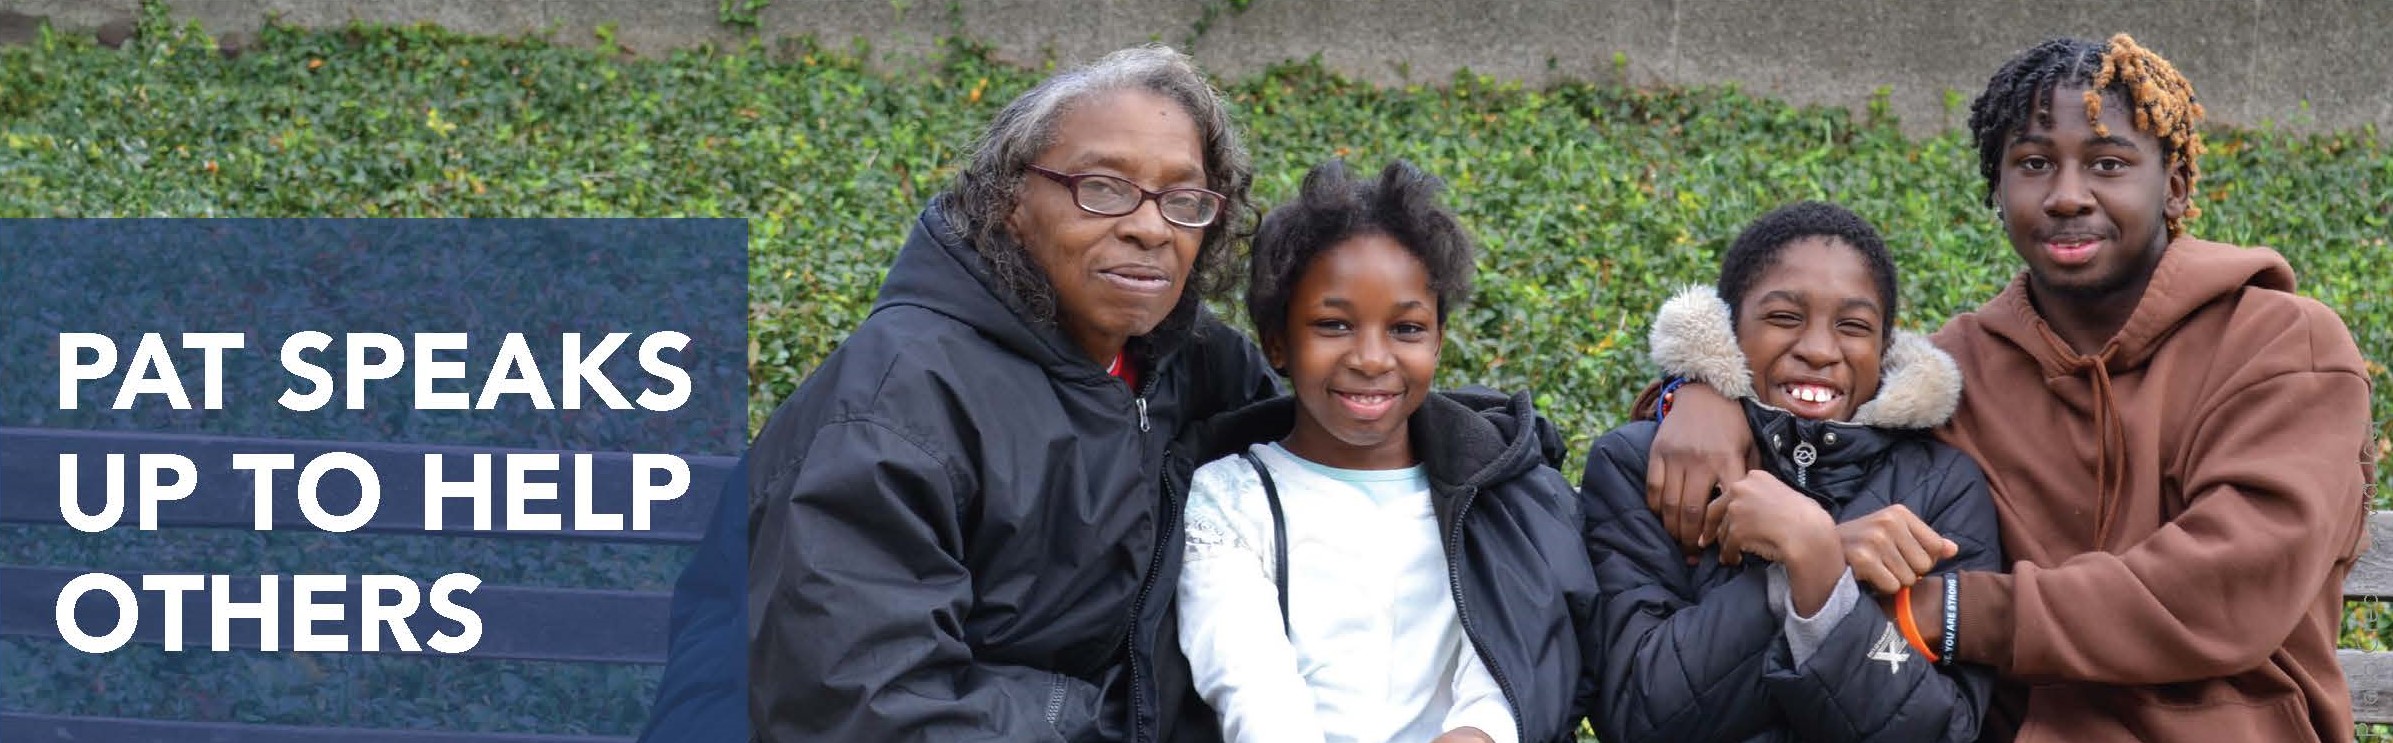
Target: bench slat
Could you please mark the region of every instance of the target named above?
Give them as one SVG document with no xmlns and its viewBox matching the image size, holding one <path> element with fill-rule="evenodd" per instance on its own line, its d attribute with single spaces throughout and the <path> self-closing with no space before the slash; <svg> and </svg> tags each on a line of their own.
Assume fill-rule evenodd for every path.
<svg viewBox="0 0 2393 743">
<path fill-rule="evenodd" d="M 2344 588 L 2347 599 L 2393 599 L 2393 511 L 2378 511 L 2370 515 L 2368 528 L 2371 540 L 2366 551 L 2361 554 L 2346 579 Z"/>
<path fill-rule="evenodd" d="M 8 712 L 0 714 L 0 739 L 15 741 L 73 743 L 317 743 L 334 739 L 348 743 L 630 743 L 630 737 L 556 735 L 309 727 L 209 722 L 188 722 L 121 718 L 75 717 Z"/>
<path fill-rule="evenodd" d="M 480 614 L 483 633 L 477 644 L 461 657 L 655 664 L 664 663 L 668 641 L 670 594 L 625 591 L 494 586 L 485 584 L 470 594 L 457 595 L 457 603 Z M 88 571 L 63 568 L 0 566 L 0 584 L 9 588 L 0 599 L 0 635 L 59 638 L 54 605 L 67 581 Z M 211 601 L 202 590 L 182 594 L 183 652 L 207 652 L 212 638 Z M 347 636 L 352 652 L 359 647 L 356 579 L 351 578 L 345 591 L 313 593 L 312 603 L 341 605 L 343 620 L 316 622 L 315 634 Z M 133 587 L 141 609 L 133 641 L 154 645 L 162 643 L 163 594 L 140 590 L 139 574 L 115 573 Z M 419 644 L 438 632 L 456 633 L 460 628 L 431 610 L 429 583 L 418 579 L 419 609 L 407 622 Z M 77 607 L 79 626 L 95 635 L 115 627 L 117 609 L 103 592 L 86 594 Z M 289 652 L 293 635 L 289 614 L 294 600 L 288 575 L 279 580 L 278 649 Z M 229 627 L 228 645 L 248 649 L 257 647 L 257 621 L 235 620 Z M 256 601 L 259 577 L 234 575 L 229 579 L 235 601 Z M 386 627 L 382 631 L 382 653 L 445 656 L 426 647 L 419 653 L 396 652 Z"/>
<path fill-rule="evenodd" d="M 593 512 L 624 515 L 625 530 L 573 531 L 573 452 L 409 444 L 315 441 L 138 432 L 0 428 L 0 479 L 10 496 L 0 499 L 0 523 L 61 524 L 59 454 L 76 453 L 84 475 L 79 481 L 79 501 L 96 510 L 104 498 L 103 458 L 106 453 L 172 452 L 189 456 L 197 467 L 198 490 L 188 497 L 159 504 L 160 526 L 250 529 L 253 525 L 254 473 L 230 468 L 232 453 L 292 454 L 300 467 L 317 455 L 338 450 L 358 455 L 372 465 L 382 486 L 376 516 L 360 532 L 690 544 L 702 540 L 716 500 L 735 468 L 736 457 L 686 455 L 692 485 L 681 498 L 652 505 L 650 530 L 629 530 L 631 455 L 617 452 L 590 453 Z M 526 511 L 559 514 L 567 531 L 506 531 L 505 459 L 491 456 L 491 532 L 473 531 L 473 504 L 459 498 L 443 501 L 442 531 L 424 531 L 424 458 L 429 453 L 443 454 L 444 477 L 455 481 L 471 476 L 471 454 L 561 453 L 558 471 L 534 473 L 528 480 L 557 482 L 557 500 L 529 502 Z M 348 475 L 333 472 L 319 484 L 328 511 L 345 514 L 356 502 L 357 487 Z M 273 503 L 273 520 L 278 530 L 313 531 L 294 500 Z M 128 491 L 119 529 L 133 529 L 139 501 Z M 287 499 L 295 493 L 296 469 L 277 473 L 277 490 Z M 127 456 L 127 491 L 133 490 L 138 477 L 135 459 Z"/>
<path fill-rule="evenodd" d="M 2393 723 L 2393 652 L 2340 649 L 2338 659 L 2350 684 L 2356 721 L 2362 723 Z"/>
</svg>

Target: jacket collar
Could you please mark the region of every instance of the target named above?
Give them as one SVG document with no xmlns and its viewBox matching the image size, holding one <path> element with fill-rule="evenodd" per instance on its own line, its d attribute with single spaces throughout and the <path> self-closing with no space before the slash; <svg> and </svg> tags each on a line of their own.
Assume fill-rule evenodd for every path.
<svg viewBox="0 0 2393 743">
<path fill-rule="evenodd" d="M 1563 453 L 1563 439 L 1554 425 L 1536 414 L 1527 392 L 1506 396 L 1481 387 L 1432 393 L 1408 421 L 1408 433 L 1434 489 L 1442 494 L 1491 487 L 1521 476 L 1540 465 L 1559 466 Z M 1192 425 L 1180 438 L 1180 447 L 1201 463 L 1231 455 L 1251 445 L 1279 440 L 1292 430 L 1297 406 L 1294 396 L 1280 395 Z"/>
</svg>

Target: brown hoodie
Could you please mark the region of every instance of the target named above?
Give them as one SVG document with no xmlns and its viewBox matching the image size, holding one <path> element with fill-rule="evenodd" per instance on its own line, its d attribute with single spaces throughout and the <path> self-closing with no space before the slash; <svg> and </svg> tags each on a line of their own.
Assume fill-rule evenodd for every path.
<svg viewBox="0 0 2393 743">
<path fill-rule="evenodd" d="M 2362 461 L 2371 442 L 2369 392 L 2361 355 L 2337 314 L 2295 293 L 2293 271 L 2278 253 L 2188 239 L 2171 242 L 2130 319 L 2096 356 L 2077 355 L 2040 318 L 2028 298 L 2024 275 L 1978 311 L 1953 318 L 1933 339 L 1965 372 L 1963 406 L 1939 435 L 1983 463 L 1997 505 L 2012 573 L 1966 573 L 1959 582 L 1957 656 L 1996 667 L 2005 678 L 1988 725 L 1989 738 L 2028 741 L 2347 741 L 2354 733 L 2346 682 L 2335 657 L 2343 580 L 2360 545 L 2366 506 Z"/>
</svg>

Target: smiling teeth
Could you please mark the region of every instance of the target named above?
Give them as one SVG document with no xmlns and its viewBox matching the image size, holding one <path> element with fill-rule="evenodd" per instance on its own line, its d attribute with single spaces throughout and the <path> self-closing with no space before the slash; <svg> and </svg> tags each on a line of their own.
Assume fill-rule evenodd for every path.
<svg viewBox="0 0 2393 743">
<path fill-rule="evenodd" d="M 1788 385 L 1781 388 L 1788 396 L 1800 401 L 1811 403 L 1827 403 L 1835 401 L 1840 395 L 1826 388 L 1807 385 L 1798 386 Z"/>
<path fill-rule="evenodd" d="M 1392 395 L 1380 394 L 1346 394 L 1345 397 L 1360 404 L 1367 405 L 1376 405 L 1391 399 Z"/>
</svg>

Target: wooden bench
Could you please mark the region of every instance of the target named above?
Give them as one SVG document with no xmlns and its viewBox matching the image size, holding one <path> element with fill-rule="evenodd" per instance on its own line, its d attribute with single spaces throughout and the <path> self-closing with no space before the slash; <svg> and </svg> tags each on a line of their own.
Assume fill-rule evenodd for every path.
<svg viewBox="0 0 2393 743">
<path fill-rule="evenodd" d="M 530 450 L 302 441 L 206 436 L 0 428 L 0 478 L 12 496 L 0 500 L 0 523 L 63 524 L 57 496 L 59 453 L 76 451 L 87 464 L 112 451 L 185 453 L 200 467 L 197 493 L 159 506 L 160 527 L 251 529 L 253 475 L 227 468 L 230 453 L 293 453 L 301 463 L 325 451 L 345 451 L 363 456 L 383 478 L 380 508 L 363 533 L 693 545 L 703 537 L 717 497 L 737 463 L 731 456 L 684 457 L 690 469 L 690 487 L 681 498 L 656 504 L 648 531 L 473 532 L 471 503 L 454 499 L 444 503 L 442 531 L 423 531 L 423 490 L 394 484 L 394 473 L 421 472 L 425 453 L 450 454 L 448 478 L 462 478 L 463 455 Z M 662 665 L 668 645 L 669 592 L 518 587 L 485 584 L 459 601 L 481 615 L 483 634 L 474 648 L 455 657 L 599 663 Z M 508 734 L 412 730 L 378 730 L 50 715 L 0 711 L 0 740 L 90 743 L 295 743 L 333 739 L 371 743 L 587 743 L 630 740 L 626 737 Z M 77 567 L 0 565 L 0 635 L 58 639 L 54 602 L 67 581 L 90 570 Z M 627 513 L 630 455 L 594 452 L 591 461 L 599 513 Z M 186 592 L 182 614 L 184 653 L 206 653 L 211 631 L 208 597 Z M 141 592 L 136 578 L 131 581 L 143 603 L 133 642 L 159 644 L 163 614 L 156 593 Z M 318 603 L 346 603 L 342 621 L 317 623 L 318 633 L 356 635 L 355 593 L 338 598 L 318 592 Z M 277 531 L 313 532 L 294 503 L 278 502 L 274 511 Z M 102 631 L 114 612 L 101 597 L 82 601 L 88 631 Z M 504 467 L 494 462 L 493 528 L 505 526 Z M 412 622 L 420 641 L 442 620 L 430 610 L 428 594 Z M 231 576 L 238 600 L 256 599 L 258 575 Z M 290 584 L 283 577 L 280 640 L 288 653 Z M 560 498 L 536 510 L 571 515 L 570 484 L 559 486 Z M 236 646 L 255 648 L 256 632 L 240 621 L 232 633 Z M 137 503 L 129 493 L 120 530 L 134 529 Z M 100 482 L 82 483 L 84 502 L 97 504 Z M 283 472 L 277 490 L 287 495 L 294 472 Z M 423 588 L 439 575 L 408 575 Z M 446 657 L 429 649 L 408 655 Z M 570 483 L 560 472 L 544 479 Z"/>
<path fill-rule="evenodd" d="M 2349 681 L 2357 722 L 2393 725 L 2393 651 L 2369 651 L 2345 649 L 2339 651 L 2339 659 Z M 2370 514 L 2367 530 L 2371 541 L 2345 580 L 2344 589 L 2346 600 L 2393 601 L 2393 511 L 2381 511 Z"/>
</svg>

